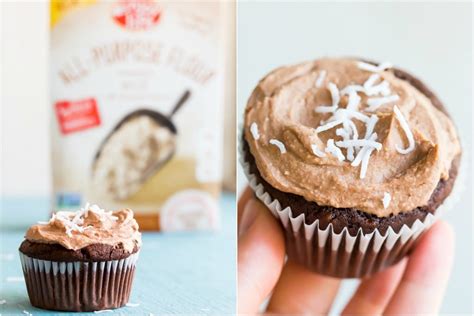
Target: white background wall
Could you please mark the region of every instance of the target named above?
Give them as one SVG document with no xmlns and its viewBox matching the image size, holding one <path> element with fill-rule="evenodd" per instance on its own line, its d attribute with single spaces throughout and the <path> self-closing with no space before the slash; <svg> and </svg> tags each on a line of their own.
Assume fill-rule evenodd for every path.
<svg viewBox="0 0 474 316">
<path fill-rule="evenodd" d="M 1 3 L 1 61 L 0 65 L 1 75 L 0 92 L 1 98 L 1 172 L 1 193 L 7 195 L 44 195 L 49 194 L 50 186 L 49 141 L 49 117 L 47 109 L 48 95 L 47 70 L 49 18 L 48 12 L 49 6 L 48 1 L 34 2 L 5 1 Z"/>
<path fill-rule="evenodd" d="M 451 113 L 460 132 L 464 147 L 465 161 L 470 163 L 472 139 L 472 9 L 470 3 L 421 3 L 405 2 L 353 3 L 327 2 L 295 4 L 269 2 L 257 3 L 241 2 L 238 7 L 238 63 L 237 94 L 238 118 L 242 119 L 242 112 L 248 97 L 259 79 L 275 67 L 325 56 L 361 56 L 380 61 L 388 61 L 408 70 L 422 79 L 435 91 Z M 466 188 L 457 207 L 444 217 L 454 225 L 457 236 L 455 265 L 442 311 L 446 313 L 472 313 L 472 193 L 471 170 L 463 170 L 467 177 Z M 348 282 L 338 300 L 338 309 L 350 295 L 355 282 Z M 246 183 L 245 177 L 239 170 L 237 187 L 242 188 Z"/>
</svg>

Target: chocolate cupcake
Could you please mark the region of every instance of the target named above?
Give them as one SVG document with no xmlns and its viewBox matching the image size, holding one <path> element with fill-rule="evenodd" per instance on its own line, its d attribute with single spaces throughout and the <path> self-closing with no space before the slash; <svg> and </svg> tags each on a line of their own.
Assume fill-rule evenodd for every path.
<svg viewBox="0 0 474 316">
<path fill-rule="evenodd" d="M 319 273 L 340 278 L 367 276 L 395 263 L 408 254 L 421 234 L 434 222 L 440 207 L 451 192 L 456 178 L 461 154 L 461 148 L 455 128 L 440 100 L 419 80 L 404 71 L 391 67 L 389 63 L 376 64 L 354 59 L 327 58 L 275 70 L 259 82 L 247 104 L 241 147 L 241 161 L 250 183 L 256 194 L 279 220 L 284 228 L 289 259 L 296 261 Z"/>
<path fill-rule="evenodd" d="M 96 205 L 88 206 L 76 212 L 56 212 L 48 222 L 39 223 L 29 228 L 19 250 L 24 275 L 31 304 L 36 307 L 45 309 L 67 311 L 94 311 L 117 308 L 123 306 L 128 302 L 137 261 L 141 244 L 141 235 L 131 210 L 105 211 Z"/>
</svg>

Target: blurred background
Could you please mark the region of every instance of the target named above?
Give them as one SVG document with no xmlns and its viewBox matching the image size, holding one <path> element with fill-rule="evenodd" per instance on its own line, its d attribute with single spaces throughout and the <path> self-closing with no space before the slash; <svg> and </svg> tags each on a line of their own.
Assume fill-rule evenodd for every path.
<svg viewBox="0 0 474 316">
<path fill-rule="evenodd" d="M 2 176 L 0 185 L 1 195 L 8 196 L 24 195 L 37 196 L 49 195 L 51 191 L 50 136 L 49 131 L 51 125 L 49 108 L 50 100 L 48 80 L 49 54 L 49 1 L 4 1 L 1 6 L 1 61 L 0 65 L 1 113 L 2 154 L 0 158 Z M 230 56 L 226 60 L 226 68 L 229 74 L 226 80 L 225 108 L 224 113 L 225 152 L 223 172 L 224 176 L 224 190 L 235 191 L 235 117 L 235 42 L 232 36 L 225 39 Z M 234 15 L 230 13 L 226 23 L 232 35 L 235 27 Z"/>
<path fill-rule="evenodd" d="M 445 314 L 472 314 L 472 265 L 472 180 L 471 176 L 472 132 L 472 4 L 468 2 L 461 3 L 443 2 L 365 2 L 261 3 L 241 2 L 238 7 L 237 28 L 238 32 L 237 113 L 238 121 L 242 122 L 243 111 L 250 93 L 261 78 L 276 67 L 326 56 L 358 56 L 377 61 L 389 61 L 417 76 L 436 92 L 452 116 L 459 131 L 463 146 L 463 178 L 464 191 L 457 197 L 459 201 L 456 208 L 442 216 L 454 226 L 457 237 L 455 262 L 445 300 L 441 312 Z M 339 313 L 358 282 L 346 280 L 343 290 L 338 297 L 333 313 Z M 238 192 L 246 186 L 245 174 L 238 168 Z"/>
</svg>

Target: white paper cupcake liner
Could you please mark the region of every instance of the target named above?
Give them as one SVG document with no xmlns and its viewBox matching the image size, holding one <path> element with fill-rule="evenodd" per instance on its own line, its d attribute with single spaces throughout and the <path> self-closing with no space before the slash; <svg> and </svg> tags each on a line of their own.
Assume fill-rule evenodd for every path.
<svg viewBox="0 0 474 316">
<path fill-rule="evenodd" d="M 32 258 L 20 252 L 20 258 L 30 301 L 33 306 L 44 309 L 68 311 L 92 311 L 122 307 L 128 302 L 139 252 L 135 253 L 124 259 L 99 262 L 57 262 Z"/>
<path fill-rule="evenodd" d="M 240 160 L 243 170 L 247 177 L 250 186 L 257 196 L 280 222 L 284 228 L 288 258 L 297 262 L 318 273 L 341 278 L 361 278 L 375 273 L 398 262 L 409 253 L 420 236 L 432 225 L 442 212 L 453 207 L 457 199 L 450 196 L 459 197 L 459 192 L 463 187 L 461 179 L 457 179 L 452 193 L 437 210 L 435 215 L 428 214 L 423 221 L 417 220 L 410 226 L 405 225 L 396 233 L 390 226 L 383 235 L 377 229 L 371 233 L 367 234 L 360 229 L 355 236 L 351 235 L 346 227 L 338 234 L 330 223 L 325 229 L 319 228 L 319 219 L 309 225 L 305 222 L 304 212 L 294 217 L 291 207 L 282 208 L 280 202 L 271 196 L 258 181 L 256 176 L 250 172 L 250 165 L 245 159 L 245 155 L 243 147 L 243 140 L 241 136 L 239 144 Z M 461 176 L 463 170 L 459 170 Z"/>
</svg>

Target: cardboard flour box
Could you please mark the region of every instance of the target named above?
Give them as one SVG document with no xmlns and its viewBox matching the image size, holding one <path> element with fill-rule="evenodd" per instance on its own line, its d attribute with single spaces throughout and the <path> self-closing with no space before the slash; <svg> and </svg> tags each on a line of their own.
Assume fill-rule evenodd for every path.
<svg viewBox="0 0 474 316">
<path fill-rule="evenodd" d="M 107 209 L 132 208 L 142 230 L 161 230 L 165 231 L 216 228 L 219 216 L 217 202 L 221 182 L 223 91 L 225 52 L 225 30 L 223 26 L 228 6 L 219 2 L 143 1 L 52 1 L 51 6 L 51 34 L 50 75 L 52 118 L 52 147 L 54 202 L 54 210 L 76 209 L 89 201 Z"/>
</svg>

